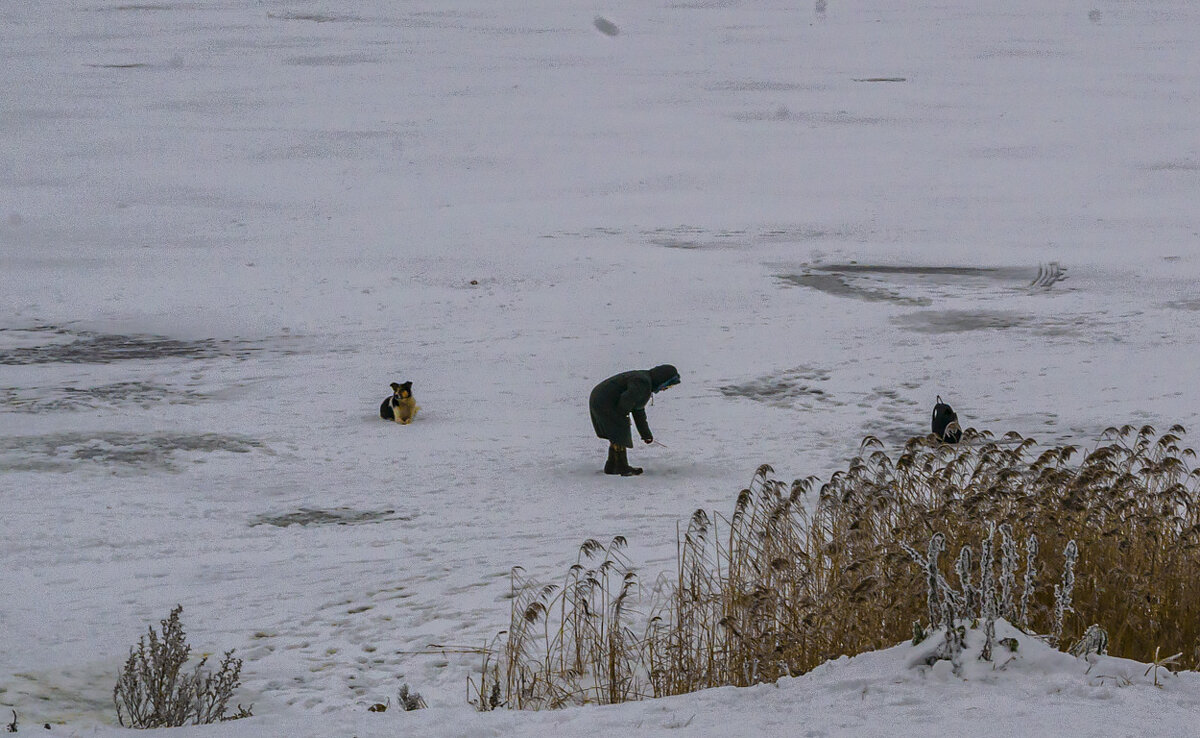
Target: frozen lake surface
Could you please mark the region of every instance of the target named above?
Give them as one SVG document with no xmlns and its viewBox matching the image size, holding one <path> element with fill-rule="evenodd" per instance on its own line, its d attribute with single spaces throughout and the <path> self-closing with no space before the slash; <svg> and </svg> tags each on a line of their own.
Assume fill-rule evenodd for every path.
<svg viewBox="0 0 1200 738">
<path fill-rule="evenodd" d="M 1063 708 L 1060 679 L 1088 710 L 1061 734 L 1100 735 L 1136 715 L 1193 727 L 1197 699 L 1139 684 L 1120 691 L 1063 673 L 990 686 L 1007 700 L 1031 683 L 1027 719 L 982 712 L 979 724 L 956 722 L 986 699 L 960 683 L 936 683 L 878 704 L 857 723 L 839 723 L 839 682 L 806 675 L 780 705 L 774 686 L 704 695 L 558 716 L 475 716 L 464 697 L 477 656 L 423 653 L 431 643 L 481 646 L 508 624 L 509 567 L 557 580 L 586 538 L 625 536 L 646 583 L 674 567 L 676 525 L 697 508 L 726 511 L 759 464 L 771 463 L 781 478 L 831 475 L 870 433 L 892 446 L 926 430 L 935 395 L 952 402 L 965 425 L 1087 446 L 1110 424 L 1197 425 L 1193 362 L 1199 335 L 1200 7 L 1188 1 L 1014 0 L 979 8 L 944 2 L 811 2 L 502 0 L 410 3 L 216 2 L 11 3 L 0 19 L 7 68 L 0 86 L 0 577 L 0 716 L 15 708 L 23 723 L 103 734 L 114 721 L 110 690 L 131 644 L 178 603 L 197 651 L 237 648 L 255 720 L 207 729 L 206 735 L 396 734 L 407 717 L 432 735 L 581 734 L 597 723 L 621 732 L 812 731 L 812 735 L 888 734 L 888 726 L 967 725 L 981 735 L 1005 735 Z M 670 362 L 684 379 L 647 410 L 659 445 L 632 450 L 643 477 L 609 478 L 585 407 L 590 388 L 609 374 Z M 376 411 L 391 381 L 409 381 L 423 410 L 409 427 L 381 422 Z M 426 697 L 429 716 L 364 715 L 404 682 Z M 880 684 L 905 673 L 902 660 L 874 654 Z"/>
</svg>

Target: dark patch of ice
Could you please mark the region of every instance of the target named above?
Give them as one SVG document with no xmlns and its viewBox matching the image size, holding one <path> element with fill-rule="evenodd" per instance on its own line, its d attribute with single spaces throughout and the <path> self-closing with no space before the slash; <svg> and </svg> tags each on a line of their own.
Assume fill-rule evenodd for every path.
<svg viewBox="0 0 1200 738">
<path fill-rule="evenodd" d="M 194 4 L 180 4 L 176 5 L 160 4 L 135 4 L 124 4 L 113 6 L 95 8 L 94 10 L 98 12 L 118 12 L 141 11 L 162 11 L 182 9 L 194 9 L 198 6 Z"/>
<path fill-rule="evenodd" d="M 844 276 L 836 273 L 809 273 L 805 274 L 791 274 L 779 275 L 779 279 L 789 284 L 810 288 L 836 296 L 847 297 L 874 302 L 889 302 L 897 304 L 913 306 L 926 306 L 932 304 L 932 299 L 925 297 L 907 297 L 891 290 L 867 287 L 853 283 Z"/>
<path fill-rule="evenodd" d="M 0 405 L 18 412 L 31 413 L 67 411 L 74 411 L 84 408 L 96 408 L 133 405 L 148 408 L 158 404 L 194 404 L 206 398 L 203 394 L 184 389 L 172 388 L 145 382 L 121 382 L 86 388 L 68 387 L 39 388 L 34 390 L 11 387 L 0 388 Z"/>
<path fill-rule="evenodd" d="M 1193 299 L 1178 300 L 1165 303 L 1165 307 L 1172 309 L 1190 311 L 1200 311 L 1200 298 L 1191 298 Z"/>
<path fill-rule="evenodd" d="M 65 342 L 57 341 L 35 346 L 22 346 L 0 350 L 0 365 L 21 365 L 55 363 L 110 363 L 119 361 L 170 358 L 206 358 L 220 354 L 217 341 L 210 339 L 185 341 L 152 335 L 122 335 L 72 331 L 64 328 L 46 327 L 24 331 L 42 332 L 58 336 L 69 336 L 71 340 Z M 21 329 L 0 329 L 4 331 Z"/>
<path fill-rule="evenodd" d="M 947 310 L 943 311 L 920 311 L 893 318 L 894 322 L 907 329 L 924 333 L 949 333 L 985 330 L 1003 330 L 1032 325 L 1033 320 L 1030 316 L 1007 311 L 973 310 Z"/>
<path fill-rule="evenodd" d="M 103 432 L 99 433 L 60 433 L 36 436 L 16 436 L 0 438 L 0 466 L 8 470 L 21 471 L 71 471 L 79 469 L 82 464 L 95 464 L 117 471 L 137 469 L 175 470 L 174 457 L 180 453 L 248 453 L 255 450 L 269 451 L 261 441 L 241 436 L 212 433 L 161 433 L 143 434 L 127 432 Z"/>
<path fill-rule="evenodd" d="M 616 25 L 607 19 L 600 16 L 596 16 L 593 22 L 596 29 L 603 34 L 610 37 L 614 37 L 620 34 L 620 30 Z"/>
<path fill-rule="evenodd" d="M 811 267 L 816 271 L 839 273 L 877 274 L 919 276 L 999 277 L 1010 276 L 1014 274 L 1013 270 L 1006 270 L 995 268 L 972 267 L 928 266 L 891 265 L 853 264 L 831 264 Z"/>
<path fill-rule="evenodd" d="M 217 357 L 244 359 L 270 350 L 293 355 L 294 350 L 272 347 L 260 342 L 237 340 L 200 339 L 184 340 L 149 334 L 112 334 L 80 330 L 57 326 L 42 325 L 26 328 L 0 328 L 0 365 L 73 364 L 106 364 L 115 362 L 179 358 L 186 359 L 203 359 Z"/>
<path fill-rule="evenodd" d="M 1066 279 L 1066 268 L 1054 261 L 1035 268 L 860 264 L 854 263 L 807 266 L 802 273 L 778 275 L 785 282 L 818 290 L 831 294 L 871 301 L 883 301 L 916 306 L 928 306 L 933 301 L 926 295 L 936 287 L 937 293 L 954 294 L 962 291 L 962 282 L 985 280 L 1010 283 L 1013 290 L 1046 291 Z M 910 293 L 915 290 L 920 291 L 916 296 Z"/>
<path fill-rule="evenodd" d="M 813 385 L 828 380 L 830 374 L 826 370 L 802 366 L 775 374 L 765 375 L 742 383 L 725 385 L 718 388 L 721 393 L 728 397 L 737 397 L 749 399 L 778 407 L 791 408 L 798 402 L 810 405 L 814 402 L 823 402 L 828 400 L 827 392 Z"/>
<path fill-rule="evenodd" d="M 283 513 L 271 513 L 254 516 L 250 522 L 250 526 L 267 525 L 286 527 L 293 525 L 302 526 L 351 525 L 396 520 L 411 520 L 412 518 L 397 514 L 395 510 L 356 510 L 344 507 L 329 509 L 306 508 L 302 507 L 295 511 Z"/>
<path fill-rule="evenodd" d="M 640 229 L 634 235 L 611 227 L 598 227 L 573 231 L 562 231 L 545 234 L 541 238 L 603 239 L 627 236 L 644 240 L 649 245 L 680 249 L 721 249 L 749 247 L 759 244 L 781 244 L 802 243 L 834 237 L 851 235 L 853 231 L 847 227 L 829 229 L 823 226 L 803 224 L 766 226 L 710 230 L 703 226 L 682 225 Z"/>
<path fill-rule="evenodd" d="M 347 14 L 312 12 L 284 12 L 278 13 L 272 12 L 268 12 L 267 17 L 274 20 L 295 21 L 305 21 L 319 23 L 342 22 L 355 22 L 363 20 L 358 16 Z"/>
</svg>

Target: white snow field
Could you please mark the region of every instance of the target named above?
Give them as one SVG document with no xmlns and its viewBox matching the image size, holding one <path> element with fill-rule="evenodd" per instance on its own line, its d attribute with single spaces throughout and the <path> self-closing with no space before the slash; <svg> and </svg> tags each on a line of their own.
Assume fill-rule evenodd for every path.
<svg viewBox="0 0 1200 738">
<path fill-rule="evenodd" d="M 624 536 L 645 583 L 674 567 L 677 524 L 697 508 L 726 512 L 759 463 L 772 463 L 779 477 L 830 476 L 871 433 L 893 446 L 924 432 L 937 394 L 953 404 L 965 425 L 1090 446 L 1108 424 L 1198 425 L 1194 351 L 1200 335 L 1200 4 L 1189 0 L 799 0 L 357 0 L 102 0 L 0 3 L 0 725 L 16 711 L 21 734 L 118 735 L 111 690 L 130 647 L 177 604 L 197 653 L 237 648 L 251 719 L 174 731 L 177 736 L 799 735 L 1197 735 L 1200 676 L 1145 673 L 1145 664 L 1111 659 L 1093 664 L 1029 644 L 1009 668 L 952 674 L 912 665 L 912 646 L 835 661 L 795 680 L 626 705 L 537 713 L 476 713 L 465 698 L 477 655 L 427 653 L 429 644 L 481 646 L 508 624 L 509 567 L 558 582 L 585 539 Z M 631 450 L 643 477 L 607 477 L 585 406 L 591 386 L 615 372 L 675 363 L 684 380 L 647 409 L 659 445 Z M 411 380 L 422 412 L 408 427 L 378 419 L 389 382 Z M 368 714 L 407 682 L 430 708 Z"/>
</svg>

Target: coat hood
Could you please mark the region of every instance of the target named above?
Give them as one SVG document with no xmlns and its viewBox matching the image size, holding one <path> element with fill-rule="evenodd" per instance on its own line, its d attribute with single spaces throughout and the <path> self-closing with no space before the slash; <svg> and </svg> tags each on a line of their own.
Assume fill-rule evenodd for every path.
<svg viewBox="0 0 1200 738">
<path fill-rule="evenodd" d="M 675 366 L 668 364 L 664 364 L 655 367 L 649 370 L 652 392 L 657 392 L 666 388 L 681 383 L 681 378 Z"/>
</svg>

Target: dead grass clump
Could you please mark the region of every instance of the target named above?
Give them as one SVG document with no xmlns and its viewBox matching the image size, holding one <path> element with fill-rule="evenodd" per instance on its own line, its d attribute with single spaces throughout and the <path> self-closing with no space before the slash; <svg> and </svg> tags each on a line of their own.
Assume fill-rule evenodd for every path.
<svg viewBox="0 0 1200 738">
<path fill-rule="evenodd" d="M 1152 426 L 1108 428 L 1096 448 L 1081 457 L 1076 445 L 1039 449 L 1033 439 L 965 430 L 961 444 L 950 446 L 919 436 L 891 456 L 873 436 L 864 440 L 860 455 L 821 486 L 814 477 L 785 484 L 764 464 L 738 497 L 728 518 L 697 511 L 678 535 L 677 571 L 649 613 L 643 636 L 635 636 L 631 626 L 637 578 L 619 553 L 623 538 L 606 547 L 589 540 L 563 586 L 539 587 L 514 572 L 512 621 L 500 655 L 485 663 L 479 703 L 533 708 L 679 694 L 714 686 L 754 684 L 803 673 L 832 658 L 878 649 L 942 628 L 947 637 L 946 658 L 955 658 L 954 633 L 961 623 L 982 623 L 990 651 L 995 619 L 1003 619 L 1064 649 L 1106 649 L 1114 655 L 1145 660 L 1162 647 L 1183 652 L 1171 662 L 1196 669 L 1200 659 L 1200 471 L 1188 467 L 1195 453 L 1178 445 L 1184 430 L 1176 425 L 1160 436 Z M 582 561 L 602 557 L 604 564 L 590 569 Z"/>
<path fill-rule="evenodd" d="M 630 605 L 639 598 L 639 581 L 622 551 L 627 542 L 619 535 L 606 546 L 593 538 L 582 543 L 576 564 L 570 567 L 562 585 L 540 585 L 526 578 L 520 568 L 513 568 L 511 584 L 512 603 L 509 629 L 498 636 L 498 646 L 485 650 L 479 685 L 469 684 L 470 700 L 482 711 L 504 707 L 519 709 L 555 708 L 585 703 L 612 704 L 650 696 L 644 665 L 644 640 L 629 627 L 633 616 Z"/>
<path fill-rule="evenodd" d="M 831 658 L 891 646 L 911 634 L 915 623 L 935 627 L 944 621 L 945 597 L 935 602 L 929 580 L 959 581 L 957 611 L 969 617 L 1000 616 L 1058 645 L 1077 642 L 1091 623 L 1107 626 L 1109 653 L 1146 660 L 1161 645 L 1184 648 L 1190 668 L 1200 664 L 1200 492 L 1197 472 L 1186 465 L 1194 453 L 1177 445 L 1184 430 L 1177 426 L 1159 436 L 1152 427 L 1106 430 L 1100 445 L 1076 463 L 1077 446 L 1037 449 L 1036 442 L 1011 433 L 1000 439 L 968 429 L 961 445 L 949 446 L 914 437 L 893 460 L 876 438 L 865 439 L 862 454 L 817 490 L 813 478 L 785 484 L 771 478 L 771 467 L 761 466 L 718 531 L 706 514 L 697 511 L 681 541 L 678 582 L 670 601 L 652 624 L 653 683 L 658 696 L 725 684 L 745 685 L 802 673 Z M 958 552 L 947 567 L 916 565 L 906 547 L 928 545 L 937 533 L 939 551 Z M 994 602 L 978 601 L 982 591 L 995 591 Z"/>
</svg>

